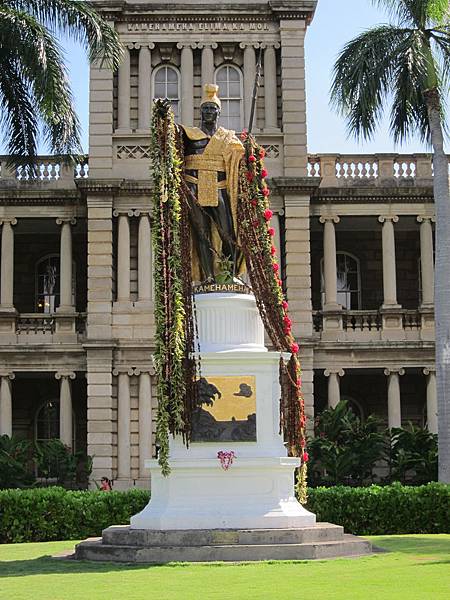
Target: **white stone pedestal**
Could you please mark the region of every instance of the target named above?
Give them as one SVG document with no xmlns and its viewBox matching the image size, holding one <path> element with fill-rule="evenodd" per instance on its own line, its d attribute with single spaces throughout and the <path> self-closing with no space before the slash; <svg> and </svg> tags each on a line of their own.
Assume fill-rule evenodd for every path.
<svg viewBox="0 0 450 600">
<path fill-rule="evenodd" d="M 131 529 L 170 530 L 215 529 L 280 529 L 310 527 L 315 524 L 315 516 L 299 504 L 294 495 L 294 471 L 300 460 L 286 457 L 286 450 L 279 432 L 279 407 L 280 391 L 278 379 L 279 354 L 267 351 L 264 345 L 264 331 L 252 296 L 225 294 L 210 294 L 196 298 L 201 358 L 202 377 L 253 377 L 256 397 L 256 442 L 193 442 L 188 450 L 179 438 L 170 441 L 170 464 L 172 471 L 169 477 L 163 477 L 156 460 L 146 461 L 151 473 L 151 500 L 145 509 L 131 519 Z M 236 458 L 228 471 L 223 470 L 217 456 L 219 450 L 234 451 Z"/>
</svg>

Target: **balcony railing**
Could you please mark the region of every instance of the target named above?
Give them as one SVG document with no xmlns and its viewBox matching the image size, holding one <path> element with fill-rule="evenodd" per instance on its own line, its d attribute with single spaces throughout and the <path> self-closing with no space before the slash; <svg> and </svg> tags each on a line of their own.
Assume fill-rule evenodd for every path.
<svg viewBox="0 0 450 600">
<path fill-rule="evenodd" d="M 35 313 L 21 313 L 15 317 L 15 334 L 23 339 L 25 337 L 30 341 L 36 341 L 51 342 L 53 335 L 58 333 L 58 313 L 53 314 Z M 73 317 L 75 321 L 75 332 L 79 338 L 83 338 L 86 333 L 86 313 L 75 313 Z M 62 319 L 68 319 L 64 315 Z"/>
<path fill-rule="evenodd" d="M 382 330 L 383 324 L 382 312 L 377 310 L 348 311 L 342 310 L 342 330 L 346 332 L 377 332 Z M 401 318 L 402 326 L 405 331 L 412 330 L 419 330 L 422 325 L 422 320 L 420 311 L 416 310 L 411 310 L 399 309 L 398 313 Z M 320 333 L 324 330 L 323 321 L 324 313 L 321 311 L 313 311 L 313 327 L 315 332 Z"/>
<path fill-rule="evenodd" d="M 395 154 L 363 155 L 350 155 L 323 154 L 319 155 L 309 155 L 308 160 L 308 176 L 314 178 L 322 177 L 322 187 L 343 187 L 355 185 L 371 185 L 375 186 L 398 185 L 430 185 L 433 175 L 432 156 L 428 154 L 401 155 Z M 449 158 L 449 175 L 450 173 L 450 156 Z"/>
<path fill-rule="evenodd" d="M 8 184 L 20 182 L 25 183 L 49 183 L 62 182 L 67 183 L 72 182 L 77 179 L 84 179 L 88 178 L 89 171 L 88 156 L 80 156 L 77 162 L 73 165 L 69 165 L 59 158 L 52 156 L 39 156 L 34 171 L 30 168 L 21 166 L 17 167 L 11 167 L 7 165 L 7 156 L 0 156 L 0 187 L 3 183 Z"/>
</svg>

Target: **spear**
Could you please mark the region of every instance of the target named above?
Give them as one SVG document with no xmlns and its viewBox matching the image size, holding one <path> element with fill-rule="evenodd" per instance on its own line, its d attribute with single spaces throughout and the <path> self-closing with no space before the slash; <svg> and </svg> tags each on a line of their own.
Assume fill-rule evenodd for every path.
<svg viewBox="0 0 450 600">
<path fill-rule="evenodd" d="M 251 134 L 252 131 L 255 112 L 257 99 L 258 91 L 260 84 L 262 65 L 262 44 L 260 44 L 259 49 L 258 58 L 256 66 L 256 72 L 254 84 L 253 88 L 252 101 L 249 121 L 248 130 L 248 134 Z"/>
</svg>

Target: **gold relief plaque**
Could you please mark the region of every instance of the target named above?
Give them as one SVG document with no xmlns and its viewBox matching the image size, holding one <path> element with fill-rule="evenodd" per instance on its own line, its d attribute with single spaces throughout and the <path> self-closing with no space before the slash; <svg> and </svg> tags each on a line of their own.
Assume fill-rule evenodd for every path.
<svg viewBox="0 0 450 600">
<path fill-rule="evenodd" d="M 256 442 L 256 382 L 254 376 L 209 376 L 200 378 L 197 383 L 198 387 L 198 406 L 193 415 L 193 429 L 192 442 Z"/>
</svg>

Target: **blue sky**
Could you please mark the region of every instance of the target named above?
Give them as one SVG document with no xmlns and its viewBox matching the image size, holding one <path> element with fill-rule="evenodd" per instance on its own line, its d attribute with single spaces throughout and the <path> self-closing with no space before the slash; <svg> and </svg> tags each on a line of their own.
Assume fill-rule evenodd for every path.
<svg viewBox="0 0 450 600">
<path fill-rule="evenodd" d="M 383 124 L 373 141 L 360 144 L 347 136 L 343 119 L 331 110 L 328 99 L 332 67 L 338 53 L 344 44 L 363 30 L 381 22 L 386 22 L 386 15 L 378 9 L 374 8 L 369 0 L 319 0 L 316 15 L 307 35 L 306 47 L 308 144 L 310 153 L 325 152 L 329 153 L 394 152 L 422 152 L 428 150 L 416 139 L 405 145 L 396 148 L 390 138 L 386 123 Z M 87 152 L 88 116 L 88 64 L 83 52 L 75 44 L 64 41 L 71 81 L 77 109 L 83 129 L 83 145 Z"/>
</svg>

